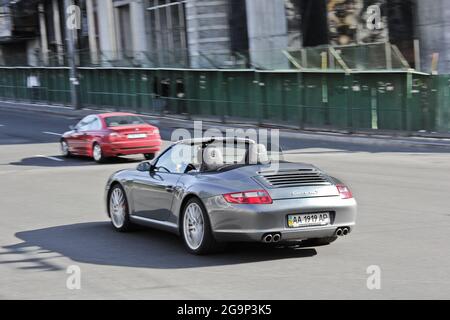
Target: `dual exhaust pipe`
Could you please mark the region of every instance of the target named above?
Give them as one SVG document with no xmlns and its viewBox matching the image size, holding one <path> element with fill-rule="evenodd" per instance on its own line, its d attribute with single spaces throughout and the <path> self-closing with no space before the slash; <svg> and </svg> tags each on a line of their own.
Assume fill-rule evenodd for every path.
<svg viewBox="0 0 450 320">
<path fill-rule="evenodd" d="M 346 227 L 342 227 L 344 228 L 339 228 L 337 229 L 335 234 L 340 237 L 347 236 L 350 232 L 350 228 Z"/>
<path fill-rule="evenodd" d="M 281 241 L 281 234 L 277 233 L 273 233 L 275 234 L 268 234 L 264 235 L 262 239 L 264 243 L 277 243 Z"/>
<path fill-rule="evenodd" d="M 268 234 L 267 234 L 262 237 L 262 241 L 265 243 L 276 243 L 280 242 L 282 237 L 280 233 L 270 233 Z M 343 228 L 338 228 L 335 233 L 336 236 L 341 237 L 347 236 L 351 231 L 349 227 L 341 227 Z"/>
</svg>

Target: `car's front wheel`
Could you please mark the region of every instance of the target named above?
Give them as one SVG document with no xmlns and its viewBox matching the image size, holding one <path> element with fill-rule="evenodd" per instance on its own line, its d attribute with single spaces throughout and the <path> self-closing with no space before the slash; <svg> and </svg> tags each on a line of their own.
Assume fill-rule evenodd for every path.
<svg viewBox="0 0 450 320">
<path fill-rule="evenodd" d="M 109 194 L 108 202 L 109 208 L 109 213 L 113 227 L 120 232 L 126 232 L 131 230 L 133 226 L 130 220 L 129 212 L 129 208 L 127 198 L 124 189 L 120 185 L 116 184 L 117 185 L 113 186 Z"/>
<path fill-rule="evenodd" d="M 224 247 L 216 241 L 212 233 L 210 222 L 206 210 L 200 200 L 196 198 L 191 198 L 184 207 L 182 214 L 181 231 L 184 243 L 188 251 L 194 254 L 201 255 L 215 252 Z"/>
<path fill-rule="evenodd" d="M 69 150 L 69 146 L 66 140 L 62 140 L 60 143 L 61 152 L 64 157 L 70 157 L 71 155 L 70 151 Z"/>
</svg>

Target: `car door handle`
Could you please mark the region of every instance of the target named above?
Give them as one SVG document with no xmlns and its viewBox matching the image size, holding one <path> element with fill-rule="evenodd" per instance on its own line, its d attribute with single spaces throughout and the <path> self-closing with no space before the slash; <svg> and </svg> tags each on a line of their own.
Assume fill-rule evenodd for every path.
<svg viewBox="0 0 450 320">
<path fill-rule="evenodd" d="M 174 192 L 174 187 L 172 186 L 167 186 L 165 189 L 167 192 L 172 193 Z"/>
</svg>

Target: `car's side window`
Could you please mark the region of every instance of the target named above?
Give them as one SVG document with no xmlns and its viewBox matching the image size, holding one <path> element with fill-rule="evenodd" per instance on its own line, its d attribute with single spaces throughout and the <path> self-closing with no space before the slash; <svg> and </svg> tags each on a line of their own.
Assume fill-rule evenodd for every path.
<svg viewBox="0 0 450 320">
<path fill-rule="evenodd" d="M 83 119 L 77 124 L 76 129 L 79 131 L 86 131 L 91 117 L 89 116 Z"/>
<path fill-rule="evenodd" d="M 78 131 L 84 131 L 101 130 L 101 123 L 97 117 L 95 116 L 88 116 L 81 120 L 77 126 L 76 126 Z"/>
<path fill-rule="evenodd" d="M 96 117 L 95 116 L 93 120 L 89 125 L 89 130 L 95 131 L 100 130 L 101 130 L 101 124 L 100 120 Z"/>
<path fill-rule="evenodd" d="M 195 165 L 195 160 L 196 156 L 194 147 L 189 145 L 179 144 L 173 147 L 162 155 L 158 160 L 156 164 L 156 169 L 158 172 L 165 173 L 181 174 L 185 173 L 188 166 L 191 165 Z"/>
</svg>

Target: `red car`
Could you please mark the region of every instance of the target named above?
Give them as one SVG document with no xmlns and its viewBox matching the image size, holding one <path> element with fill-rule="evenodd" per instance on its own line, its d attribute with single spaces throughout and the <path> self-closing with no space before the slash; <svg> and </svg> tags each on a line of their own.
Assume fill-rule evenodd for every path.
<svg viewBox="0 0 450 320">
<path fill-rule="evenodd" d="M 71 127 L 71 130 L 63 135 L 61 141 L 61 148 L 63 156 L 79 155 L 92 157 L 95 161 L 100 163 L 111 157 L 139 154 L 143 154 L 147 160 L 152 160 L 160 150 L 162 144 L 159 129 L 147 123 L 142 119 L 136 115 L 128 113 L 108 113 L 104 114 L 90 115 L 80 121 L 75 127 Z"/>
</svg>

